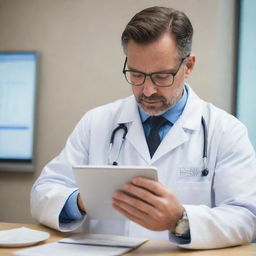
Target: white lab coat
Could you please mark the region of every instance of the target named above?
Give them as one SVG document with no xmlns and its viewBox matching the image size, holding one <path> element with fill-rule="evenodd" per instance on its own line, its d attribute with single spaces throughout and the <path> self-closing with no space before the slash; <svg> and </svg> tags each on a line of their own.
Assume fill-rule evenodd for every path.
<svg viewBox="0 0 256 256">
<path fill-rule="evenodd" d="M 67 224 L 59 224 L 59 215 L 69 195 L 77 189 L 71 167 L 75 165 L 104 165 L 109 164 L 108 159 L 109 144 L 112 131 L 120 123 L 125 123 L 129 129 L 119 157 L 119 165 L 130 165 L 157 166 L 160 183 L 164 183 L 174 192 L 185 207 L 190 222 L 191 243 L 181 246 L 187 248 L 217 248 L 236 245 L 248 242 L 256 238 L 256 162 L 254 149 L 248 139 L 247 131 L 244 125 L 231 115 L 202 100 L 188 86 L 188 101 L 182 114 L 165 137 L 151 160 L 149 153 L 136 102 L 133 96 L 97 108 L 87 112 L 78 124 L 69 138 L 63 151 L 45 167 L 41 175 L 33 186 L 31 194 L 31 209 L 33 217 L 42 223 L 55 229 L 63 231 L 70 231 L 79 227 L 83 222 L 89 232 L 116 234 L 154 239 L 170 239 L 167 231 L 157 232 L 148 230 L 128 220 L 115 222 L 105 221 L 77 221 Z M 207 166 L 209 170 L 208 176 L 201 176 L 203 147 L 203 132 L 201 121 L 202 114 L 205 118 L 208 132 L 208 153 Z M 120 130 L 115 140 L 117 145 L 122 132 Z M 117 150 L 114 145 L 113 153 Z M 170 240 L 175 242 L 171 235 Z"/>
</svg>

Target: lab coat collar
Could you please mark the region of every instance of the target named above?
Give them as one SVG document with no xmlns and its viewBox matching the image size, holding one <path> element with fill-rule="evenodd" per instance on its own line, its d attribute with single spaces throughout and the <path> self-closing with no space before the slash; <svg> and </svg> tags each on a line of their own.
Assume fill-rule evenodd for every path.
<svg viewBox="0 0 256 256">
<path fill-rule="evenodd" d="M 181 124 L 183 128 L 183 129 L 194 130 L 199 130 L 201 125 L 201 118 L 203 114 L 203 109 L 204 101 L 199 98 L 188 84 L 186 84 L 186 87 L 188 91 L 188 98 L 187 103 L 181 116 L 180 115 Z"/>
<path fill-rule="evenodd" d="M 121 112 L 119 116 L 118 121 L 119 124 L 122 123 L 126 124 L 132 122 L 133 122 L 137 119 L 137 115 L 140 118 L 138 110 L 138 106 L 136 102 L 135 98 L 133 95 L 128 97 L 125 100 L 125 102 L 121 110 L 120 110 Z M 140 119 L 139 120 L 140 122 Z"/>
<path fill-rule="evenodd" d="M 182 114 L 178 120 L 176 121 L 171 129 L 164 138 L 159 146 L 152 159 L 151 159 L 148 148 L 142 124 L 139 113 L 137 104 L 134 96 L 128 97 L 121 111 L 120 115 L 118 119 L 118 123 L 122 123 L 126 124 L 128 128 L 128 132 L 126 138 L 134 147 L 136 150 L 144 159 L 148 164 L 152 164 L 161 157 L 165 154 L 182 144 L 188 140 L 188 136 L 185 130 L 191 130 L 191 131 L 200 129 L 202 112 L 203 105 L 203 101 L 198 97 L 188 85 L 186 85 L 188 90 L 188 96 L 187 103 Z"/>
<path fill-rule="evenodd" d="M 118 121 L 119 124 L 122 123 L 126 124 L 128 131 L 126 138 L 127 141 L 132 144 L 136 151 L 143 157 L 146 162 L 149 162 L 151 158 L 149 152 L 143 128 L 137 104 L 134 96 L 131 96 L 127 98 L 125 103 L 121 111 Z"/>
</svg>

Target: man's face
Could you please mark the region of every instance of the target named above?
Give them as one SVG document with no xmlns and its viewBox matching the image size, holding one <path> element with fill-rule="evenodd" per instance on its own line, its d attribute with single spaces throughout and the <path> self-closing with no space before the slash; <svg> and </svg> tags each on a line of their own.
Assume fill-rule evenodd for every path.
<svg viewBox="0 0 256 256">
<path fill-rule="evenodd" d="M 139 71 L 147 73 L 166 71 L 171 72 L 176 72 L 182 60 L 179 56 L 175 40 L 171 37 L 169 33 L 167 33 L 155 42 L 145 45 L 136 43 L 132 40 L 128 42 L 125 52 L 127 56 L 127 68 L 130 70 Z M 132 90 L 137 102 L 148 115 L 160 115 L 176 104 L 181 97 L 183 92 L 184 82 L 185 77 L 188 77 L 193 67 L 195 59 L 193 55 L 184 61 L 174 79 L 173 84 L 169 87 L 159 87 L 154 84 L 148 76 L 147 77 L 144 84 L 140 86 L 136 86 L 132 85 Z"/>
</svg>

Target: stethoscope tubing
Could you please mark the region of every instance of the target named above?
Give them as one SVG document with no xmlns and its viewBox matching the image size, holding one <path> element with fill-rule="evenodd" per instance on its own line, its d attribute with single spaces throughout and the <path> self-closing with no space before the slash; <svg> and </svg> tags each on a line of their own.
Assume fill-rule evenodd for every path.
<svg viewBox="0 0 256 256">
<path fill-rule="evenodd" d="M 202 176 L 207 176 L 209 172 L 209 171 L 207 167 L 208 143 L 208 135 L 206 123 L 204 118 L 202 115 L 201 119 L 201 123 L 203 128 L 203 169 L 202 172 L 201 170 Z M 128 129 L 126 125 L 124 123 L 120 123 L 112 132 L 110 140 L 109 155 L 110 155 L 113 146 L 116 133 L 120 130 L 124 130 L 123 131 L 122 141 L 116 158 L 115 161 L 112 162 L 112 165 L 118 165 L 118 161 L 121 150 L 121 149 L 126 138 L 127 132 L 128 134 Z"/>
<path fill-rule="evenodd" d="M 124 123 L 120 123 L 113 131 L 111 135 L 109 151 L 109 155 L 110 155 L 114 142 L 115 136 L 117 132 L 117 131 L 122 130 L 124 131 L 122 138 L 122 141 L 116 158 L 115 161 L 113 161 L 112 165 L 118 165 L 118 161 L 121 150 L 122 147 L 125 140 L 126 136 L 128 132 L 128 128 L 127 127 Z"/>
<path fill-rule="evenodd" d="M 204 139 L 203 146 L 203 158 L 207 158 L 207 150 L 208 144 L 207 146 L 208 142 L 208 136 L 205 120 L 203 116 L 201 117 L 201 121 L 203 128 L 203 135 Z"/>
<path fill-rule="evenodd" d="M 117 131 L 121 129 L 125 130 L 124 131 L 122 138 L 124 140 L 125 140 L 128 130 L 127 126 L 123 123 L 120 123 L 113 131 L 111 135 L 110 144 L 113 145 L 114 143 L 114 139 Z"/>
</svg>

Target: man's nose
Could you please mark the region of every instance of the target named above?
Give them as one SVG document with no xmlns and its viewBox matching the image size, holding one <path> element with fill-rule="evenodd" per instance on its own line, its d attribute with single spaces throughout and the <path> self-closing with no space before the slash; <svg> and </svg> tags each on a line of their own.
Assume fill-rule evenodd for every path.
<svg viewBox="0 0 256 256">
<path fill-rule="evenodd" d="M 148 97 L 157 92 L 157 86 L 154 84 L 149 76 L 147 76 L 143 85 L 143 94 Z"/>
</svg>

